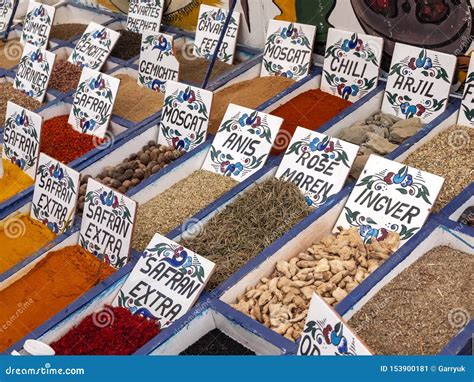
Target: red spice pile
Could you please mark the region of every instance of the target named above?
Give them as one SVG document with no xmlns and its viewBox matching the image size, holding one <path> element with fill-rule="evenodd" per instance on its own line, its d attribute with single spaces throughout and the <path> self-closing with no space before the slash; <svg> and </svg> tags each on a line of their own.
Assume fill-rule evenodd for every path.
<svg viewBox="0 0 474 382">
<path fill-rule="evenodd" d="M 135 352 L 147 342 L 159 333 L 159 329 L 156 322 L 140 315 L 133 315 L 127 308 L 105 306 L 103 310 L 87 316 L 80 324 L 72 329 L 60 339 L 50 345 L 55 351 L 57 355 L 129 355 Z"/>
<path fill-rule="evenodd" d="M 102 139 L 97 138 L 92 135 L 81 133 L 75 130 L 68 123 L 68 115 L 62 115 L 46 120 L 42 128 L 41 144 L 40 151 L 64 163 L 68 163 L 81 156 L 103 143 Z"/>
</svg>

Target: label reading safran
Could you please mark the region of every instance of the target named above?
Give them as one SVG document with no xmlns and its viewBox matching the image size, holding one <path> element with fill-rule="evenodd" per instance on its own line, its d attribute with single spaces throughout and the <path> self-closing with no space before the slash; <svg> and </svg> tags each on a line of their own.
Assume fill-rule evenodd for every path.
<svg viewBox="0 0 474 382">
<path fill-rule="evenodd" d="M 82 133 L 93 135 L 102 138 L 105 136 L 112 113 L 113 107 L 118 89 L 120 80 L 116 78 L 85 67 L 82 72 L 78 88 L 76 91 L 68 122 L 76 130 Z"/>
<path fill-rule="evenodd" d="M 21 42 L 23 45 L 28 43 L 38 47 L 47 48 L 47 46 L 55 12 L 55 8 L 52 6 L 42 4 L 32 1 L 30 1 L 25 18 L 21 38 Z"/>
<path fill-rule="evenodd" d="M 472 55 L 468 71 L 468 75 L 466 79 L 464 87 L 465 87 L 461 108 L 459 112 L 457 124 L 474 128 L 474 58 L 473 60 L 474 55 Z"/>
<path fill-rule="evenodd" d="M 127 21 L 127 29 L 135 33 L 152 32 L 159 32 L 162 18 L 164 0 L 130 0 Z"/>
<path fill-rule="evenodd" d="M 96 70 L 100 70 L 103 65 L 106 61 L 115 44 L 120 36 L 120 33 L 102 26 L 94 22 L 90 22 L 86 30 L 76 45 L 68 60 L 70 62 L 81 67 L 87 67 Z"/>
<path fill-rule="evenodd" d="M 260 169 L 265 163 L 277 134 L 283 121 L 281 118 L 232 104 L 229 105 L 203 165 L 203 169 L 227 176 L 229 176 L 240 182 L 244 180 Z"/>
<path fill-rule="evenodd" d="M 361 98 L 376 87 L 378 83 L 379 70 L 383 47 L 383 38 L 331 28 L 329 28 L 324 63 L 323 73 L 321 81 L 321 90 L 338 96 L 349 101 L 354 102 Z"/>
<path fill-rule="evenodd" d="M 161 33 L 151 34 L 145 33 L 142 37 L 139 65 L 138 82 L 140 86 L 149 88 L 155 91 L 160 91 L 165 93 L 167 80 L 178 81 L 179 71 L 180 64 L 175 55 L 173 36 Z"/>
<path fill-rule="evenodd" d="M 155 234 L 122 287 L 113 303 L 116 306 L 127 307 L 132 313 L 159 320 L 160 329 L 165 328 L 182 316 L 194 305 L 214 270 L 215 264 L 159 234 Z"/>
<path fill-rule="evenodd" d="M 443 113 L 447 105 L 452 80 L 456 64 L 456 56 L 397 43 L 396 42 L 382 106 L 382 111 L 403 118 L 419 117 L 423 122 L 428 123 Z"/>
<path fill-rule="evenodd" d="M 3 136 L 3 143 L 2 158 L 15 164 L 34 180 L 40 149 L 40 143 L 42 120 L 41 116 L 15 104 L 9 101 L 7 104 L 6 118 Z"/>
<path fill-rule="evenodd" d="M 312 52 L 316 30 L 315 26 L 275 20 L 270 20 L 268 24 L 268 30 L 264 50 L 263 62 L 261 68 L 261 76 L 282 76 L 298 80 L 305 77 L 309 73 L 310 69 Z"/>
<path fill-rule="evenodd" d="M 12 0 L 4 0 L 4 1 L 0 3 L 0 33 L 3 33 L 7 28 L 13 12 L 13 6 L 14 1 Z"/>
<path fill-rule="evenodd" d="M 201 4 L 195 37 L 194 48 L 194 55 L 198 57 L 202 57 L 207 59 L 211 59 L 216 49 L 219 38 L 221 34 L 228 14 L 228 10 Z M 240 21 L 240 12 L 233 12 L 222 42 L 220 49 L 217 56 L 219 60 L 229 64 L 233 64 Z"/>
<path fill-rule="evenodd" d="M 339 192 L 343 187 L 359 148 L 358 146 L 341 140 L 300 127 L 297 127 L 275 176 L 279 179 L 292 182 L 298 186 L 305 196 L 308 206 L 319 207 L 323 205 L 329 197 Z"/>
<path fill-rule="evenodd" d="M 204 142 L 206 138 L 213 95 L 211 91 L 172 81 L 167 81 L 166 90 L 160 125 L 160 130 L 158 138 L 158 143 L 163 145 L 172 146 L 177 149 L 189 151 Z"/>
<path fill-rule="evenodd" d="M 373 240 L 383 240 L 389 231 L 396 232 L 400 235 L 401 245 L 405 244 L 414 234 L 420 230 L 428 217 L 444 182 L 443 178 L 375 155 L 371 155 L 353 189 L 343 210 L 334 227 L 334 232 L 337 232 L 337 227 L 349 228 L 357 227 L 358 231 L 365 243 L 369 243 Z"/>
<path fill-rule="evenodd" d="M 33 98 L 42 103 L 44 99 L 50 78 L 56 55 L 44 49 L 36 47 L 30 44 L 26 44 L 24 47 L 22 56 L 17 69 L 17 73 L 14 82 L 14 88 L 18 89 L 30 97 Z"/>
<path fill-rule="evenodd" d="M 373 355 L 370 351 L 340 316 L 317 294 L 313 293 L 309 308 L 305 325 L 298 349 L 298 355 L 303 356 L 346 356 Z"/>
<path fill-rule="evenodd" d="M 30 213 L 31 217 L 48 226 L 49 229 L 56 234 L 60 234 L 70 227 L 74 221 L 74 217 L 78 195 L 79 185 L 80 173 L 41 152 L 37 169 L 31 209 Z"/>
<path fill-rule="evenodd" d="M 84 209 L 80 231 L 79 244 L 85 249 L 114 268 L 119 269 L 127 263 L 129 257 L 131 241 L 136 213 L 137 203 L 133 200 L 102 184 L 90 178 L 87 185 Z"/>
</svg>

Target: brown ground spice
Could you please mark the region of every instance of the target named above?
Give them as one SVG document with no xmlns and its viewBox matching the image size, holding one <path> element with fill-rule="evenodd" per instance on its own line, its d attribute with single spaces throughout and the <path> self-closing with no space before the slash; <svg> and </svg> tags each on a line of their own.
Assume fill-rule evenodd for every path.
<svg viewBox="0 0 474 382">
<path fill-rule="evenodd" d="M 207 72 L 207 70 L 210 64 L 210 61 L 203 58 L 193 57 L 191 59 L 187 58 L 190 55 L 183 55 L 183 51 L 178 51 L 177 58 L 180 63 L 179 81 L 194 84 L 201 84 Z M 216 60 L 210 78 L 212 80 L 234 68 L 235 66 Z"/>
<path fill-rule="evenodd" d="M 126 30 L 127 29 L 121 29 L 116 32 L 120 32 L 120 36 L 111 53 L 111 56 L 124 60 L 128 60 L 140 54 L 141 40 L 141 34 Z"/>
<path fill-rule="evenodd" d="M 69 40 L 75 37 L 83 34 L 86 29 L 88 25 L 84 24 L 74 23 L 66 23 L 62 24 L 57 24 L 52 26 L 50 34 L 50 39 Z"/>
<path fill-rule="evenodd" d="M 397 276 L 364 305 L 348 322 L 375 353 L 387 355 L 431 355 L 439 353 L 469 320 L 474 315 L 474 256 L 445 246 L 440 246 L 431 250 Z"/>
<path fill-rule="evenodd" d="M 6 69 L 10 69 L 17 65 L 21 58 L 23 50 L 22 46 L 19 39 L 12 39 L 5 42 L 0 40 L 0 68 Z"/>
<path fill-rule="evenodd" d="M 51 88 L 64 93 L 77 89 L 82 71 L 80 67 L 71 63 L 66 60 L 59 59 L 55 63 L 51 75 L 49 86 Z"/>
<path fill-rule="evenodd" d="M 32 111 L 40 107 L 41 103 L 34 99 L 25 95 L 25 94 L 18 90 L 13 88 L 12 83 L 8 82 L 0 83 L 0 126 L 4 125 L 6 113 L 7 105 L 8 101 L 13 102 L 18 105 Z"/>
</svg>

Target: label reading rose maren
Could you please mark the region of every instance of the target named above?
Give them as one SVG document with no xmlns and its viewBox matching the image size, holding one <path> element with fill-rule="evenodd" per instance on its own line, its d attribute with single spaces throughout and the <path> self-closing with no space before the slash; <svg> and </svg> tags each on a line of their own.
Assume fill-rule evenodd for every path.
<svg viewBox="0 0 474 382">
<path fill-rule="evenodd" d="M 31 1 L 30 1 L 25 18 L 20 41 L 23 45 L 28 43 L 38 47 L 47 48 L 47 46 L 55 12 L 55 7 Z"/>
<path fill-rule="evenodd" d="M 206 259 L 159 234 L 155 234 L 122 287 L 114 301 L 114 305 L 128 308 L 133 314 L 142 315 L 148 318 L 153 318 L 158 320 L 161 329 L 165 328 L 184 315 L 195 303 L 212 274 L 215 267 L 214 263 Z"/>
<path fill-rule="evenodd" d="M 109 124 L 120 81 L 119 79 L 85 67 L 82 72 L 78 87 L 76 91 L 68 122 L 76 130 L 82 133 L 93 135 L 100 138 L 104 138 Z"/>
<path fill-rule="evenodd" d="M 382 106 L 382 111 L 403 118 L 419 117 L 423 122 L 428 123 L 443 113 L 446 108 L 457 60 L 455 56 L 412 46 L 396 43 L 393 55 Z"/>
<path fill-rule="evenodd" d="M 70 62 L 81 67 L 87 67 L 96 70 L 100 70 L 103 65 L 106 61 L 115 44 L 120 36 L 120 33 L 102 26 L 94 22 L 90 22 L 87 28 L 76 45 L 68 60 Z"/>
<path fill-rule="evenodd" d="M 211 91 L 172 81 L 168 81 L 167 83 L 163 109 L 161 114 L 160 129 L 157 143 L 165 145 L 172 146 L 177 149 L 189 151 L 204 142 L 206 138 L 213 95 Z"/>
<path fill-rule="evenodd" d="M 129 0 L 129 8 L 127 20 L 127 29 L 135 33 L 152 32 L 159 32 L 162 18 L 164 0 Z"/>
<path fill-rule="evenodd" d="M 60 234 L 69 228 L 74 221 L 76 207 L 80 182 L 80 173 L 41 152 L 36 173 L 35 185 L 30 214 L 33 218 L 48 226 L 49 229 L 56 234 Z"/>
<path fill-rule="evenodd" d="M 42 117 L 39 115 L 9 101 L 7 107 L 5 125 L 3 135 L 3 143 L 2 158 L 15 164 L 23 170 L 28 175 L 33 179 L 35 178 L 35 173 L 38 162 L 38 158 L 40 150 L 40 142 L 42 123 Z"/>
<path fill-rule="evenodd" d="M 282 76 L 291 78 L 298 80 L 306 76 L 310 70 L 312 52 L 316 30 L 315 26 L 275 20 L 270 20 L 268 24 L 268 29 L 265 43 L 263 61 L 261 68 L 261 76 Z"/>
<path fill-rule="evenodd" d="M 103 185 L 90 177 L 87 184 L 85 202 L 80 232 L 79 243 L 84 249 L 113 267 L 118 269 L 124 266 L 128 262 L 137 206 L 137 202 L 110 188 Z"/>
<path fill-rule="evenodd" d="M 0 33 L 3 33 L 7 28 L 10 20 L 12 16 L 13 10 L 14 0 L 2 0 L 4 1 L 0 3 Z"/>
<path fill-rule="evenodd" d="M 457 125 L 460 125 L 474 127 L 474 61 L 474 54 L 471 58 L 467 76 L 464 87 L 465 86 L 461 108 L 459 112 Z"/>
<path fill-rule="evenodd" d="M 328 34 L 322 79 L 321 80 L 321 90 L 348 100 L 354 102 L 361 98 L 376 87 L 378 83 L 379 70 L 383 47 L 383 38 L 330 28 Z"/>
<path fill-rule="evenodd" d="M 26 44 L 24 47 L 22 56 L 18 66 L 16 75 L 13 86 L 24 93 L 28 96 L 42 103 L 46 95 L 46 92 L 54 64 L 55 58 L 55 54 L 41 48 L 36 47 L 30 44 Z"/>
</svg>

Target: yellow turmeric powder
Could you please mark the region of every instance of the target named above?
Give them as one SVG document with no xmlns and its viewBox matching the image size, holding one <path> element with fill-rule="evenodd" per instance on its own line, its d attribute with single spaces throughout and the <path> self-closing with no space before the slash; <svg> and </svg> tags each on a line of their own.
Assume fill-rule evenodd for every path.
<svg viewBox="0 0 474 382">
<path fill-rule="evenodd" d="M 33 179 L 23 171 L 19 167 L 8 160 L 2 159 L 4 174 L 2 178 L 0 178 L 0 203 L 10 198 L 16 194 L 24 190 L 30 186 L 34 183 Z"/>
<path fill-rule="evenodd" d="M 54 239 L 55 235 L 47 226 L 31 218 L 28 214 L 23 213 L 6 219 L 0 223 L 0 274 L 6 271 L 29 256 Z"/>
</svg>

